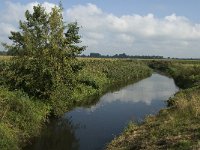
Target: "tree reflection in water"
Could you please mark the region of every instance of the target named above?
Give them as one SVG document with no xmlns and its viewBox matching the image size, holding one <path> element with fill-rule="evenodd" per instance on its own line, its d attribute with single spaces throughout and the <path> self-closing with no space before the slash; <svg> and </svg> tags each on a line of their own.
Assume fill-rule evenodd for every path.
<svg viewBox="0 0 200 150">
<path fill-rule="evenodd" d="M 31 141 L 32 144 L 28 145 L 25 149 L 26 150 L 78 150 L 79 148 L 79 141 L 76 137 L 75 134 L 75 130 L 79 128 L 80 128 L 80 126 L 79 124 L 75 124 L 75 126 L 72 122 L 72 118 L 66 118 L 66 117 L 63 119 L 52 119 L 48 125 L 47 126 L 49 127 L 44 127 L 43 131 L 42 131 L 41 135 L 40 135 Z"/>
</svg>

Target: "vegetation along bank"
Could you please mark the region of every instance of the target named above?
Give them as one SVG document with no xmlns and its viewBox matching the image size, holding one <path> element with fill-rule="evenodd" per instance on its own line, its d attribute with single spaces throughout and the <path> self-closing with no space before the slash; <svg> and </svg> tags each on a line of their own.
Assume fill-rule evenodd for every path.
<svg viewBox="0 0 200 150">
<path fill-rule="evenodd" d="M 148 76 L 151 74 L 151 70 L 147 66 L 140 62 L 135 61 L 117 60 L 84 59 L 79 61 L 84 65 L 82 69 L 77 75 L 76 80 L 76 84 L 73 91 L 72 91 L 70 99 L 63 99 L 63 101 L 54 104 L 51 99 L 40 99 L 29 95 L 20 88 L 14 90 L 5 84 L 4 85 L 5 79 L 1 77 L 0 100 L 0 117 L 1 121 L 0 126 L 0 149 L 20 149 L 27 140 L 31 137 L 38 135 L 43 123 L 48 120 L 48 116 L 52 113 L 57 116 L 69 110 L 78 105 L 86 105 L 90 103 L 95 101 L 94 97 L 100 96 L 105 92 L 109 90 L 114 86 L 119 87 L 126 84 L 132 82 L 139 80 Z M 1 60 L 1 73 L 5 74 L 7 70 L 4 70 L 5 66 L 11 62 L 3 63 Z M 55 99 L 58 101 L 61 99 Z M 60 93 L 61 95 L 64 93 Z M 58 107 L 58 103 L 60 104 Z"/>
<path fill-rule="evenodd" d="M 155 116 L 148 116 L 145 120 L 140 126 L 131 122 L 128 126 L 120 136 L 115 138 L 112 142 L 107 145 L 107 149 L 111 150 L 112 149 L 127 149 L 125 150 L 132 149 L 200 149 L 200 61 L 183 61 L 146 61 L 147 64 L 152 68 L 162 72 L 174 78 L 177 85 L 182 89 L 173 97 L 168 100 L 168 108 L 162 110 Z"/>
</svg>

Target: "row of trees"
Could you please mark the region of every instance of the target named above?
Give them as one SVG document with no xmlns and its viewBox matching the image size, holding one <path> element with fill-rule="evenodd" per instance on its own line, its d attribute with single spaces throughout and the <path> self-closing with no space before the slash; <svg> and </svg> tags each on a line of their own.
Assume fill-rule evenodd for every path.
<svg viewBox="0 0 200 150">
<path fill-rule="evenodd" d="M 80 57 L 86 57 L 101 58 L 133 58 L 148 59 L 162 59 L 165 57 L 161 56 L 146 56 L 142 55 L 144 56 L 134 55 L 135 56 L 131 55 L 128 55 L 124 53 L 120 54 L 110 55 L 103 55 L 99 53 L 90 53 L 90 55 L 86 55 L 82 54 L 84 55 L 80 55 Z"/>
<path fill-rule="evenodd" d="M 5 51 L 0 51 L 0 56 L 8 55 L 9 54 Z"/>
</svg>

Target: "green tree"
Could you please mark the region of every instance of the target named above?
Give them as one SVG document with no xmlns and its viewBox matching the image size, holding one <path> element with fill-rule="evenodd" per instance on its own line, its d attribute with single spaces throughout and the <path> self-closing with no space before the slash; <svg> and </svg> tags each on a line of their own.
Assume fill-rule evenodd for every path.
<svg viewBox="0 0 200 150">
<path fill-rule="evenodd" d="M 19 27 L 20 31 L 16 32 L 11 31 L 11 36 L 8 38 L 13 41 L 12 45 L 3 44 L 8 51 L 13 52 L 16 56 L 12 60 L 9 69 L 6 74 L 6 83 L 13 89 L 22 89 L 30 95 L 44 100 L 49 99 L 51 100 L 51 103 L 54 109 L 62 107 L 67 107 L 71 101 L 71 94 L 76 82 L 76 73 L 80 70 L 81 66 L 76 58 L 75 59 L 76 55 L 81 53 L 85 48 L 84 46 L 77 46 L 80 41 L 79 28 L 76 22 L 70 23 L 66 25 L 63 20 L 62 11 L 62 7 L 53 7 L 50 13 L 46 12 L 44 7 L 38 5 L 33 7 L 33 13 L 31 13 L 27 10 L 25 14 L 26 21 L 19 21 Z M 59 110 L 55 113 L 60 113 Z"/>
</svg>

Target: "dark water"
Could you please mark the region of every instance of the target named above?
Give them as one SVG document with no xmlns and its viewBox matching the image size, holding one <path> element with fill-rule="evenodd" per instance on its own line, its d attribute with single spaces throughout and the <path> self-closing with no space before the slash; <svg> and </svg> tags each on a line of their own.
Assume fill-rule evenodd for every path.
<svg viewBox="0 0 200 150">
<path fill-rule="evenodd" d="M 150 77 L 136 83 L 123 88 L 120 90 L 112 93 L 108 93 L 101 97 L 98 103 L 88 108 L 77 108 L 72 111 L 65 114 L 62 119 L 58 120 L 53 120 L 47 127 L 43 132 L 41 136 L 34 141 L 32 145 L 30 145 L 25 149 L 40 150 L 69 150 L 73 149 L 88 150 L 99 150 L 103 149 L 105 145 L 122 132 L 127 123 L 131 121 L 140 122 L 148 115 L 157 113 L 160 109 L 165 107 L 166 105 L 165 101 L 171 96 L 179 90 L 174 83 L 173 79 L 167 77 L 156 73 Z"/>
</svg>

